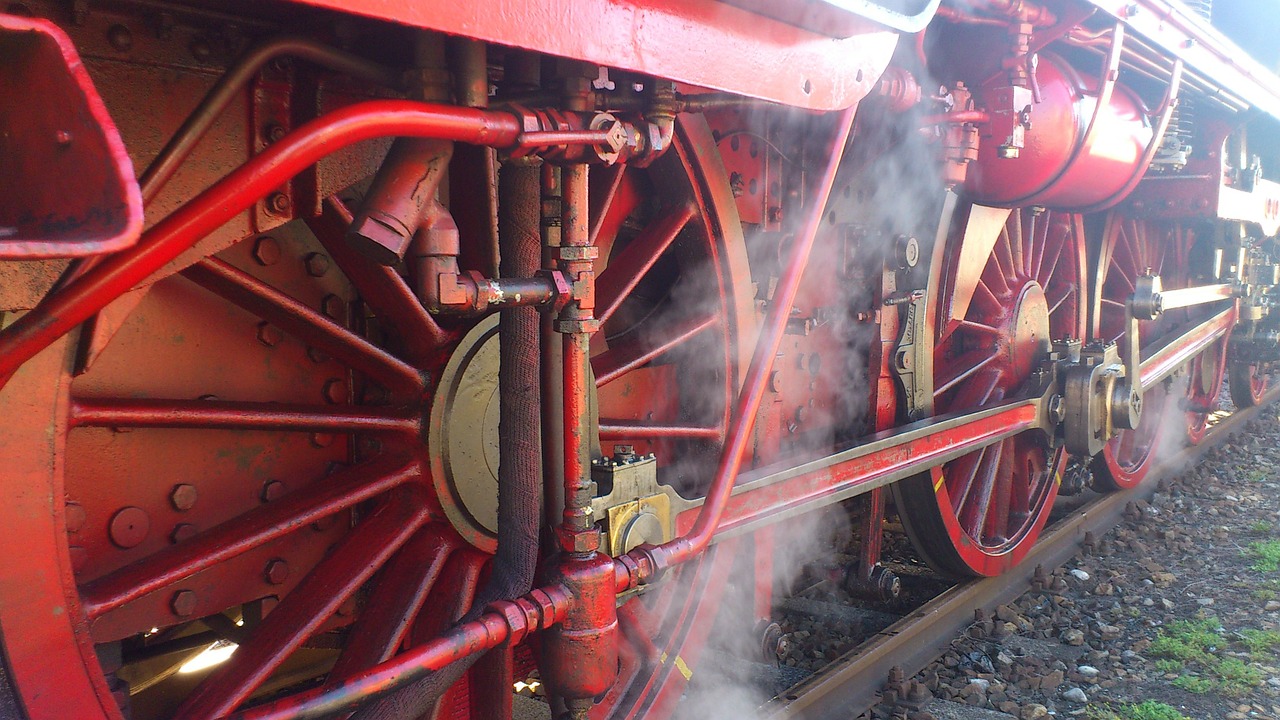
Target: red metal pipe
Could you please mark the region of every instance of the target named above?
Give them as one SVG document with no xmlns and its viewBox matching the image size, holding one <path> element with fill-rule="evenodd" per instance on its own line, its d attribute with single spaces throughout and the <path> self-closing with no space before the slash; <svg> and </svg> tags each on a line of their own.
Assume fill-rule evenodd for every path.
<svg viewBox="0 0 1280 720">
<path fill-rule="evenodd" d="M 924 127 L 942 124 L 989 123 L 991 119 L 989 114 L 984 111 L 972 110 L 930 115 L 925 116 L 920 123 Z"/>
<path fill-rule="evenodd" d="M 811 195 L 813 201 L 803 225 L 795 237 L 792 258 L 777 285 L 736 405 L 715 477 L 693 527 L 688 534 L 658 546 L 638 549 L 632 552 L 647 556 L 655 572 L 692 560 L 709 545 L 726 507 L 736 478 L 752 441 L 752 432 L 760 404 L 767 393 L 768 381 L 826 206 L 855 116 L 856 105 L 841 112 L 836 121 L 827 163 Z"/>
<path fill-rule="evenodd" d="M 520 120 L 511 113 L 393 100 L 356 103 L 303 125 L 154 226 L 129 250 L 109 257 L 0 332 L 0 385 L 27 360 L 171 261 L 209 233 L 318 160 L 359 141 L 390 136 L 430 137 L 505 148 L 514 146 L 521 134 Z"/>
<path fill-rule="evenodd" d="M 224 720 L 312 720 L 355 710 L 363 703 L 423 677 L 465 657 L 494 648 L 505 642 L 516 644 L 531 632 L 547 629 L 567 618 L 573 602 L 569 590 L 554 586 L 534 591 L 516 601 L 495 603 L 477 620 L 458 625 L 441 636 L 362 673 L 338 680 L 336 684 L 301 693 L 228 716 Z"/>
</svg>

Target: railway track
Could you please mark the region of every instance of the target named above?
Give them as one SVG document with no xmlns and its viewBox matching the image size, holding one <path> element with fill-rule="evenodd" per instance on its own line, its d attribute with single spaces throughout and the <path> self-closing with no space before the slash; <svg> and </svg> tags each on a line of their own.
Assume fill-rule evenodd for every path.
<svg viewBox="0 0 1280 720">
<path fill-rule="evenodd" d="M 774 698 L 760 710 L 762 720 L 847 720 L 869 710 L 881 700 L 881 693 L 891 672 L 901 671 L 901 677 L 910 678 L 942 654 L 956 636 L 972 623 L 976 610 L 990 611 L 996 606 L 1011 601 L 1027 590 L 1038 574 L 1061 565 L 1077 553 L 1087 533 L 1099 536 L 1115 526 L 1131 502 L 1151 497 L 1160 479 L 1195 463 L 1280 399 L 1280 388 L 1275 388 L 1256 406 L 1237 410 L 1219 421 L 1200 445 L 1190 446 L 1165 461 L 1139 485 L 1129 489 L 1099 496 L 1048 527 L 1023 563 L 1002 576 L 959 583 L 914 610 L 830 664 Z"/>
</svg>

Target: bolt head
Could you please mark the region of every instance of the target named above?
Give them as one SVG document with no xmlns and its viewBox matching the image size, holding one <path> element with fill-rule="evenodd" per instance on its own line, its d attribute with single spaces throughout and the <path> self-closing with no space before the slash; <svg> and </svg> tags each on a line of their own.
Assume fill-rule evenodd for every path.
<svg viewBox="0 0 1280 720">
<path fill-rule="evenodd" d="M 283 583 L 289 578 L 289 566 L 286 560 L 277 558 L 268 561 L 264 571 L 264 578 L 269 584 L 278 585 Z"/>
<path fill-rule="evenodd" d="M 170 605 L 173 613 L 181 617 L 186 617 L 191 615 L 195 612 L 197 603 L 197 596 L 193 591 L 187 590 L 181 590 L 173 594 Z"/>
<path fill-rule="evenodd" d="M 280 481 L 272 480 L 265 483 L 260 494 L 260 499 L 264 502 L 268 502 L 277 499 L 283 495 L 287 489 L 284 483 Z"/>
<path fill-rule="evenodd" d="M 268 347 L 273 347 L 283 340 L 283 331 L 279 328 L 265 321 L 259 323 L 257 327 L 257 338 L 259 342 Z"/>
<path fill-rule="evenodd" d="M 194 485 L 188 484 L 178 484 L 173 489 L 170 496 L 171 502 L 174 508 L 180 511 L 186 511 L 191 509 L 196 502 L 198 496 L 197 489 Z"/>
<path fill-rule="evenodd" d="M 321 277 L 328 273 L 331 266 L 331 261 L 329 257 L 322 253 L 309 253 L 305 259 L 305 264 L 308 274 L 313 277 Z"/>
<path fill-rule="evenodd" d="M 255 242 L 253 250 L 253 257 L 260 265 L 267 266 L 272 265 L 279 261 L 281 254 L 281 249 L 279 244 L 273 237 L 261 237 Z"/>
<path fill-rule="evenodd" d="M 323 388 L 323 396 L 326 401 L 331 404 L 340 404 L 347 401 L 348 393 L 346 382 L 341 379 L 333 378 L 326 381 Z"/>
<path fill-rule="evenodd" d="M 170 539 L 171 543 L 176 544 L 186 541 L 197 534 L 197 530 L 196 526 L 190 523 L 178 523 L 174 528 L 170 535 Z"/>
</svg>

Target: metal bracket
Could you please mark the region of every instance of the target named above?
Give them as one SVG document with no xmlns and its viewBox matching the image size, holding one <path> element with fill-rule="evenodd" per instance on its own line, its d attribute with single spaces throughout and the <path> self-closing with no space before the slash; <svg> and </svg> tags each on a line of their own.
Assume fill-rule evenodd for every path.
<svg viewBox="0 0 1280 720">
<path fill-rule="evenodd" d="M 894 354 L 894 368 L 904 389 L 903 396 L 906 406 L 907 417 L 912 421 L 931 415 L 933 391 L 932 345 L 927 339 L 925 293 L 917 291 L 905 296 L 901 299 L 895 298 L 886 300 L 885 305 L 906 304 L 906 316 L 902 326 L 902 335 Z"/>
</svg>

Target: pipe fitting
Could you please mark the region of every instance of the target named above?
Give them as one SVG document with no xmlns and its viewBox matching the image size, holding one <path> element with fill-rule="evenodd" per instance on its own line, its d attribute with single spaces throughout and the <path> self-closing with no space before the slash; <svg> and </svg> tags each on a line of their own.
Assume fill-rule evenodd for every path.
<svg viewBox="0 0 1280 720">
<path fill-rule="evenodd" d="M 377 174 L 358 214 L 354 217 L 346 236 L 347 241 L 363 255 L 382 265 L 393 266 L 404 258 L 419 229 L 434 220 L 440 221 L 439 204 L 435 197 L 452 155 L 453 144 L 447 141 L 417 138 L 399 138 L 394 142 Z M 457 227 L 448 219 L 456 246 Z"/>
<path fill-rule="evenodd" d="M 608 691 L 616 681 L 618 662 L 618 628 L 613 559 L 598 552 L 585 554 L 570 553 L 562 556 L 551 582 L 561 585 L 572 594 L 574 605 L 564 622 L 548 631 L 542 638 L 543 677 L 554 694 L 569 700 L 588 701 Z"/>
</svg>

